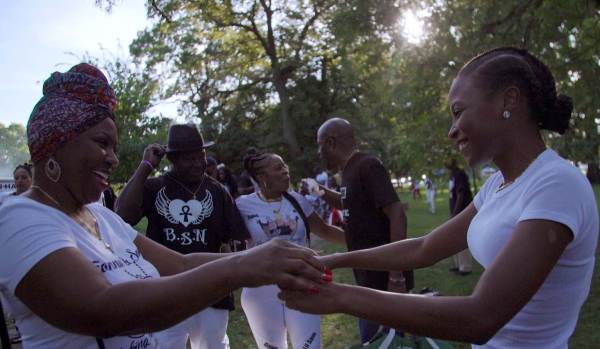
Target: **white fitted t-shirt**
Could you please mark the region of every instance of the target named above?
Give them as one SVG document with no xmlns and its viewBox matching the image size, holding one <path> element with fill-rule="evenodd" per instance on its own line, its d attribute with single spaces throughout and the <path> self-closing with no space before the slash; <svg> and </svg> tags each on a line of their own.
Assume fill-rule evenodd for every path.
<svg viewBox="0 0 600 349">
<path fill-rule="evenodd" d="M 241 196 L 235 201 L 238 208 L 251 235 L 251 239 L 249 243 L 249 247 L 253 247 L 266 242 L 274 238 L 284 239 L 302 246 L 307 246 L 306 228 L 300 216 L 292 204 L 285 198 L 277 202 L 267 202 L 262 200 L 255 192 L 251 194 Z M 310 203 L 301 195 L 295 192 L 289 192 L 297 201 L 307 218 L 313 213 L 313 209 Z"/>
<path fill-rule="evenodd" d="M 568 347 L 568 340 L 575 328 L 580 309 L 588 295 L 595 261 L 594 255 L 598 239 L 598 213 L 593 191 L 587 179 L 573 166 L 553 151 L 547 148 L 511 185 L 500 191 L 496 192 L 503 181 L 501 172 L 494 173 L 486 182 L 474 199 L 477 212 L 468 229 L 468 245 L 474 258 L 485 268 L 491 264 L 510 239 L 520 221 L 535 219 L 549 220 L 563 224 L 571 230 L 573 238 L 540 288 L 526 305 L 486 344 L 474 348 L 497 349 L 517 348 L 522 349 L 562 349 Z"/>
<path fill-rule="evenodd" d="M 19 196 L 5 202 L 0 208 L 0 289 L 7 312 L 13 315 L 22 334 L 24 348 L 55 348 L 59 349 L 70 348 L 97 349 L 98 345 L 94 337 L 67 332 L 51 325 L 35 314 L 15 296 L 15 290 L 25 275 L 40 261 L 54 251 L 71 247 L 76 248 L 102 272 L 109 282 L 116 284 L 132 280 L 159 277 L 157 269 L 143 258 L 133 242 L 138 233 L 113 212 L 96 203 L 86 206 L 96 218 L 103 241 L 109 243 L 114 253 L 107 249 L 103 243 L 87 232 L 72 219 L 60 211 L 25 197 Z M 105 349 L 138 348 L 155 349 L 159 347 L 155 337 L 152 333 L 136 335 L 115 337 L 103 339 Z"/>
</svg>

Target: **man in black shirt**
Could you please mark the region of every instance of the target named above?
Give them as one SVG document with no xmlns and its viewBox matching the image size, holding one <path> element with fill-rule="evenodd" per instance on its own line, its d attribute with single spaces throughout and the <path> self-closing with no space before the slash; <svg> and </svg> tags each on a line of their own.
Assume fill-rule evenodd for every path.
<svg viewBox="0 0 600 349">
<path fill-rule="evenodd" d="M 472 201 L 472 194 L 468 177 L 466 173 L 460 168 L 458 166 L 455 159 L 453 159 L 445 166 L 450 170 L 449 193 L 449 197 L 450 217 L 454 217 L 464 210 Z M 472 257 L 468 248 L 455 255 L 453 258 L 455 266 L 449 270 L 451 270 L 463 276 L 472 273 Z"/>
<path fill-rule="evenodd" d="M 153 240 L 178 252 L 185 254 L 197 252 L 219 252 L 222 245 L 227 244 L 232 240 L 244 241 L 250 236 L 240 214 L 231 197 L 217 180 L 205 174 L 207 162 L 205 148 L 213 144 L 204 142 L 195 125 L 171 125 L 166 150 L 162 145 L 154 144 L 147 147 L 140 165 L 123 190 L 116 204 L 116 212 L 127 222 L 134 225 L 143 217 L 148 218 L 147 236 Z M 165 348 L 184 348 L 189 335 L 193 349 L 208 348 L 229 348 L 226 332 L 229 310 L 233 309 L 233 296 L 230 295 L 207 309 L 187 319 L 172 328 L 156 334 Z M 158 166 L 165 153 L 172 166 L 171 170 L 158 177 L 148 178 L 149 174 Z"/>
<path fill-rule="evenodd" d="M 359 151 L 355 139 L 353 128 L 349 122 L 340 118 L 333 118 L 326 121 L 318 130 L 317 139 L 319 156 L 326 164 L 328 169 L 334 171 L 342 171 L 342 183 L 339 192 L 330 190 L 324 186 L 319 187 L 326 193 L 322 196 L 328 204 L 341 210 L 346 224 L 345 229 L 347 246 L 350 251 L 383 245 L 406 238 L 406 216 L 401 203 L 393 187 L 387 170 L 379 159 L 369 154 Z M 354 269 L 354 274 L 357 285 L 395 292 L 405 292 L 412 288 L 413 282 L 412 272 L 394 271 L 389 272 L 358 270 Z M 359 319 L 359 328 L 362 342 L 369 341 L 378 330 L 379 325 L 363 319 Z"/>
</svg>

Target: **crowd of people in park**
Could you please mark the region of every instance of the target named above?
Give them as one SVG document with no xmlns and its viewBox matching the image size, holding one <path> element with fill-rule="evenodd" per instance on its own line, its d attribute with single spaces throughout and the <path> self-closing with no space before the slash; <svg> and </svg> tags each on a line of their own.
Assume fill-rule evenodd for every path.
<svg viewBox="0 0 600 349">
<path fill-rule="evenodd" d="M 566 132 L 572 112 L 571 98 L 557 93 L 554 78 L 545 64 L 525 50 L 505 46 L 482 53 L 466 63 L 456 75 L 447 97 L 451 113 L 449 137 L 470 167 L 491 161 L 498 169 L 473 197 L 467 174 L 453 161 L 449 161 L 449 220 L 422 237 L 407 239 L 407 216 L 384 163 L 376 156 L 362 150 L 351 122 L 339 116 L 331 116 L 314 132 L 319 157 L 326 169 L 315 169 L 314 178 L 303 178 L 294 189 L 288 165 L 281 155 L 249 146 L 243 159 L 243 171 L 237 179 L 229 168 L 206 153 L 219 145 L 204 139 L 195 124 L 172 124 L 165 142 L 147 145 L 134 172 L 118 195 L 110 190 L 109 177 L 119 163 L 117 155 L 116 96 L 103 72 L 84 62 L 63 73 L 55 71 L 43 84 L 43 95 L 34 108 L 26 127 L 32 165 L 19 165 L 14 172 L 16 191 L 0 201 L 0 289 L 3 308 L 16 320 L 25 348 L 230 348 L 227 332 L 229 312 L 234 308 L 233 291 L 242 288 L 241 304 L 258 348 L 318 349 L 323 347 L 320 314 L 345 313 L 357 317 L 360 342 L 368 342 L 383 329 L 390 328 L 418 335 L 472 343 L 474 348 L 567 348 L 583 303 L 589 294 L 598 239 L 598 213 L 592 187 L 583 174 L 546 145 L 540 131 Z M 469 295 L 432 297 L 409 293 L 414 287 L 414 271 L 455 256 L 455 272 L 463 276 L 472 272 L 472 257 L 485 269 L 474 290 Z M 320 255 L 310 247 L 312 235 L 347 248 L 347 252 Z M 333 269 L 352 268 L 355 285 L 334 282 Z M 429 211 L 435 214 L 435 182 L 424 179 Z M 145 233 L 132 228 L 144 217 L 147 223 Z M 170 163 L 167 171 L 158 170 L 163 157 Z M 419 182 L 414 182 L 413 195 L 419 195 Z"/>
</svg>

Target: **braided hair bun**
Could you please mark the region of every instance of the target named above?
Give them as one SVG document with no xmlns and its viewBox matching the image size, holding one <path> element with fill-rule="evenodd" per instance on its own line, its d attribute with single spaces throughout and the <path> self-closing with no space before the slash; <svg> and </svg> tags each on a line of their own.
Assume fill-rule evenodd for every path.
<svg viewBox="0 0 600 349">
<path fill-rule="evenodd" d="M 465 64 L 459 74 L 473 74 L 478 79 L 478 83 L 491 92 L 493 92 L 510 85 L 518 86 L 528 100 L 531 112 L 540 129 L 544 129 L 564 134 L 569 127 L 573 107 L 572 98 L 563 94 L 557 94 L 555 80 L 548 66 L 524 49 L 512 47 L 500 47 L 480 54 Z"/>
</svg>

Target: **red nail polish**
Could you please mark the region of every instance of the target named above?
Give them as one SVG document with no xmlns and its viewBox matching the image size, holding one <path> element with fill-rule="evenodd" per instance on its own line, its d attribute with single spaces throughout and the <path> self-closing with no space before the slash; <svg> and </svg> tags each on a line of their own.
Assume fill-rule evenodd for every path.
<svg viewBox="0 0 600 349">
<path fill-rule="evenodd" d="M 333 280 L 333 276 L 330 274 L 322 274 L 321 277 L 322 280 L 327 282 L 331 282 Z"/>
<path fill-rule="evenodd" d="M 308 289 L 308 293 L 311 294 L 317 294 L 319 293 L 319 289 L 315 287 L 311 287 Z"/>
<path fill-rule="evenodd" d="M 332 271 L 329 267 L 325 267 L 324 270 L 325 274 L 332 275 Z"/>
</svg>

